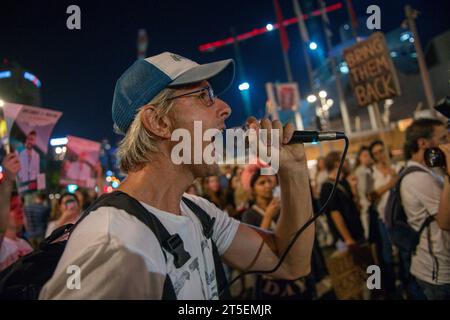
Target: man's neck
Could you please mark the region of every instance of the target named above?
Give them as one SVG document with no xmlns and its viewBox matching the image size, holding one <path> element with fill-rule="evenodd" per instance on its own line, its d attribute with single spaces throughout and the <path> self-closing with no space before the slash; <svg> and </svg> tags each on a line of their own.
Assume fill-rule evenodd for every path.
<svg viewBox="0 0 450 320">
<path fill-rule="evenodd" d="M 128 176 L 120 186 L 119 190 L 126 193 L 136 199 L 161 210 L 172 213 L 177 215 L 181 215 L 180 204 L 182 196 L 185 191 L 194 180 L 193 175 L 181 166 L 173 165 L 171 161 L 156 161 L 146 165 L 143 169 L 133 172 L 129 172 Z"/>
<path fill-rule="evenodd" d="M 424 156 L 423 152 L 419 152 L 421 151 L 418 152 L 413 154 L 410 160 L 414 161 L 421 164 L 425 166 L 426 165 L 425 163 Z"/>
</svg>

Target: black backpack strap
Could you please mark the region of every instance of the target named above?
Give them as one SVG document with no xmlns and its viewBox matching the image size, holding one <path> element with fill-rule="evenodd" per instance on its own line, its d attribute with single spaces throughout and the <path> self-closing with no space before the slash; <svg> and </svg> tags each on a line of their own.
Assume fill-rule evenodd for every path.
<svg viewBox="0 0 450 320">
<path fill-rule="evenodd" d="M 182 200 L 197 217 L 200 221 L 202 225 L 204 234 L 207 239 L 211 238 L 213 258 L 215 267 L 216 281 L 218 286 L 218 290 L 219 294 L 224 290 L 222 295 L 218 297 L 221 299 L 231 299 L 231 295 L 228 286 L 228 282 L 218 250 L 216 245 L 212 238 L 213 231 L 213 227 L 215 222 L 215 218 L 211 218 L 204 210 L 191 200 L 183 196 Z"/>
<path fill-rule="evenodd" d="M 200 221 L 202 225 L 203 233 L 206 238 L 209 239 L 212 237 L 213 229 L 215 221 L 215 218 L 211 218 L 204 210 L 195 203 L 189 199 L 183 196 L 182 200 L 191 210 L 197 217 Z"/>
<path fill-rule="evenodd" d="M 171 235 L 156 216 L 142 206 L 137 200 L 125 193 L 120 191 L 115 191 L 115 192 L 103 195 L 96 200 L 83 214 L 75 225 L 70 230 L 71 233 L 79 223 L 93 211 L 101 207 L 109 206 L 126 211 L 129 214 L 134 216 L 152 230 L 156 237 L 161 247 L 174 256 L 174 265 L 178 268 L 185 264 L 190 259 L 190 255 L 184 248 L 182 240 L 178 234 Z M 175 300 L 177 299 L 175 291 L 169 275 L 167 274 L 164 284 L 162 300 Z M 163 249 L 162 252 L 167 263 L 167 257 Z"/>
<path fill-rule="evenodd" d="M 398 180 L 395 185 L 393 190 L 397 199 L 399 199 L 401 207 L 403 207 L 401 199 L 401 185 L 403 178 L 407 175 L 411 173 L 418 172 L 427 172 L 426 170 L 418 166 L 411 166 L 405 167 L 400 171 Z M 397 217 L 394 217 L 394 221 L 395 219 Z"/>
<path fill-rule="evenodd" d="M 93 211 L 100 207 L 111 206 L 123 210 L 139 219 L 143 223 L 153 231 L 161 247 L 174 256 L 174 264 L 178 269 L 185 264 L 190 258 L 190 254 L 184 249 L 184 245 L 181 237 L 177 234 L 171 235 L 157 217 L 142 206 L 137 200 L 125 193 L 120 191 L 116 191 L 112 193 L 103 196 L 91 206 L 86 214 L 84 214 L 80 221 L 92 211 Z"/>
</svg>

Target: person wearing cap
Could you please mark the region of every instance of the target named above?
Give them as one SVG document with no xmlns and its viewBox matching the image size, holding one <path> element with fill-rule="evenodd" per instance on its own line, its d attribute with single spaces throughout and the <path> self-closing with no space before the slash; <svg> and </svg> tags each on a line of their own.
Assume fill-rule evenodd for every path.
<svg viewBox="0 0 450 320">
<path fill-rule="evenodd" d="M 292 239 L 292 235 L 313 216 L 305 154 L 303 145 L 287 145 L 294 131 L 290 123 L 283 128 L 279 121 L 248 119 L 250 128 L 280 129 L 280 167 L 278 172 L 281 189 L 281 212 L 276 229 L 272 232 L 244 224 L 230 217 L 207 200 L 184 192 L 196 178 L 218 175 L 218 164 L 175 164 L 171 158 L 171 151 L 178 142 L 171 140 L 173 130 L 183 128 L 194 134 L 194 121 L 202 121 L 202 129 L 225 129 L 225 120 L 231 115 L 231 108 L 217 96 L 229 88 L 234 76 L 234 60 L 226 60 L 200 65 L 193 61 L 172 53 L 164 53 L 136 61 L 117 81 L 113 98 L 112 115 L 116 130 L 125 135 L 119 147 L 121 170 L 129 174 L 118 189 L 140 202 L 148 211 L 155 215 L 170 233 L 179 235 L 191 259 L 178 269 L 174 264 L 172 255 L 167 254 L 167 264 L 162 250 L 153 232 L 137 219 L 124 211 L 109 207 L 102 207 L 92 212 L 80 223 L 72 234 L 53 276 L 40 292 L 40 299 L 162 299 L 166 275 L 171 279 L 177 299 L 218 299 L 220 293 L 216 281 L 211 242 L 203 235 L 201 222 L 182 200 L 182 196 L 192 201 L 214 219 L 212 238 L 223 261 L 237 270 L 269 270 L 275 267 Z M 310 260 L 314 236 L 314 226 L 310 226 L 298 239 L 279 268 L 270 275 L 277 278 L 296 279 L 305 276 L 310 272 Z M 67 288 L 67 267 L 77 265 L 81 269 L 80 289 L 72 290 Z"/>
</svg>

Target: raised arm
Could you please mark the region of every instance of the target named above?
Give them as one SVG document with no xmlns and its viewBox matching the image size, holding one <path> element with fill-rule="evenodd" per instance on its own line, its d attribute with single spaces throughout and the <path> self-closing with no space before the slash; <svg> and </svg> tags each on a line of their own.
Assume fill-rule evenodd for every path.
<svg viewBox="0 0 450 320">
<path fill-rule="evenodd" d="M 308 170 L 306 163 L 306 158 L 303 145 L 287 145 L 294 131 L 293 125 L 287 124 L 284 129 L 279 121 L 270 122 L 266 119 L 261 122 L 261 128 L 269 129 L 274 128 L 280 130 L 280 167 L 278 173 L 281 190 L 281 213 L 275 230 L 271 232 L 245 224 L 241 224 L 233 241 L 224 255 L 225 261 L 239 270 L 271 270 L 278 262 L 280 257 L 285 251 L 297 230 L 305 224 L 313 215 Z M 275 278 L 290 279 L 296 279 L 309 274 L 311 268 L 310 263 L 314 237 L 314 224 L 312 224 L 302 234 L 295 243 L 280 268 L 272 274 Z M 250 119 L 251 127 L 259 126 L 255 119 Z"/>
</svg>

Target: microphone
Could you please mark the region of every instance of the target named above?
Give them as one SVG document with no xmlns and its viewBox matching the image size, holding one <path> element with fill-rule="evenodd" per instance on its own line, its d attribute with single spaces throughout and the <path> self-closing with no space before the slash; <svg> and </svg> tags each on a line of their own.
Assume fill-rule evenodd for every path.
<svg viewBox="0 0 450 320">
<path fill-rule="evenodd" d="M 327 141 L 345 139 L 345 135 L 343 132 L 331 131 L 323 131 L 325 132 L 317 131 L 300 131 L 296 130 L 288 144 L 311 143 L 316 143 L 320 141 Z"/>
</svg>

